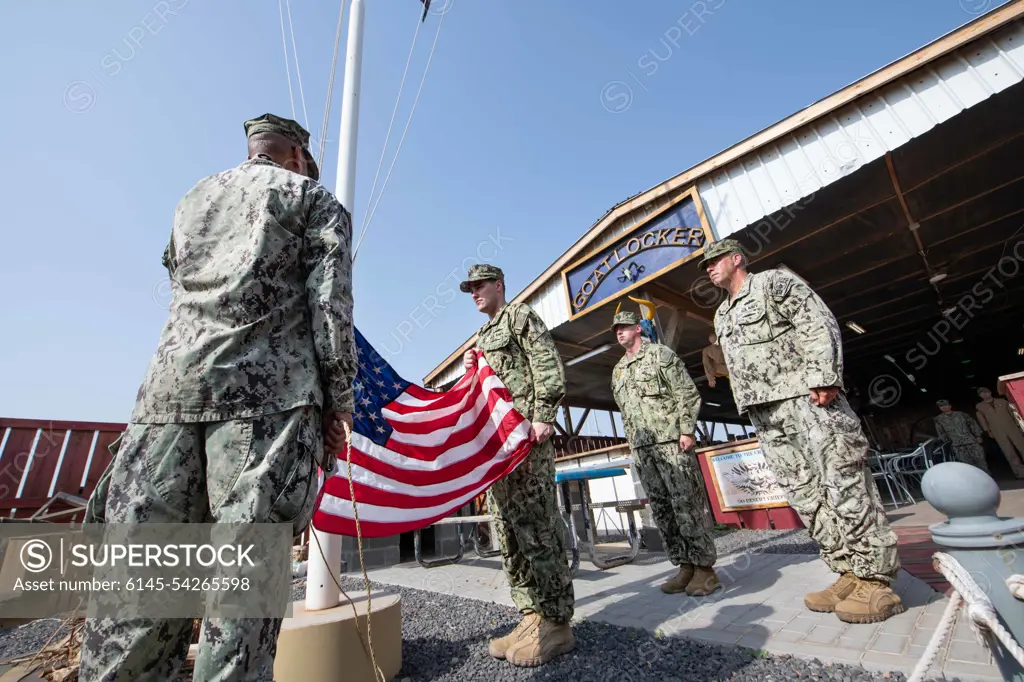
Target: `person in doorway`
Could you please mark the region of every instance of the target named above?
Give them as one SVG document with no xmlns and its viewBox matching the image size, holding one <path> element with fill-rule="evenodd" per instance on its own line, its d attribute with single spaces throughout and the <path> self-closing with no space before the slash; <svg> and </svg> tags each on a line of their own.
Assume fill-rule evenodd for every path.
<svg viewBox="0 0 1024 682">
<path fill-rule="evenodd" d="M 982 430 L 979 424 L 966 413 L 954 410 L 948 400 L 942 399 L 935 402 L 941 413 L 934 418 L 934 423 L 938 438 L 946 440 L 951 444 L 955 457 L 963 462 L 977 467 L 989 474 L 989 470 L 983 446 Z"/>
<path fill-rule="evenodd" d="M 351 423 L 356 366 L 352 311 L 350 213 L 317 180 L 319 174 L 308 148 L 308 133 L 294 121 L 268 114 L 245 123 L 249 155 L 240 165 L 201 180 L 179 202 L 163 261 L 171 282 L 172 300 L 169 316 L 142 383 L 127 427 L 112 450 L 116 454 L 87 503 L 86 523 L 286 523 L 299 536 L 309 525 L 316 501 L 317 465 L 329 472 L 346 439 L 341 422 Z M 173 679 L 185 660 L 192 634 L 192 618 L 132 620 L 86 619 L 79 679 L 97 682 Z M 203 623 L 193 677 L 196 681 L 270 679 L 282 620 L 271 618 L 225 619 L 208 617 Z"/>
<path fill-rule="evenodd" d="M 703 479 L 694 453 L 696 423 L 701 404 L 700 394 L 680 358 L 668 347 L 659 343 L 642 343 L 640 318 L 634 312 L 620 312 L 614 316 L 612 328 L 625 353 L 613 370 L 611 383 L 614 399 L 621 413 L 626 436 L 634 455 L 634 463 L 650 503 L 653 518 L 662 536 L 671 563 L 680 570 L 660 587 L 667 594 L 685 592 L 691 596 L 707 596 L 721 586 L 713 567 L 718 558 L 712 534 L 713 518 L 704 492 Z"/>
<path fill-rule="evenodd" d="M 728 371 L 721 348 L 717 341 L 717 336 L 713 333 L 708 336 L 709 344 L 702 351 L 702 363 L 705 375 L 708 382 L 708 386 L 712 388 L 716 387 L 718 377 L 728 378 Z"/>
<path fill-rule="evenodd" d="M 892 586 L 900 569 L 896 536 L 890 527 L 867 465 L 868 444 L 859 420 L 849 406 L 843 390 L 843 360 L 840 330 L 836 319 L 818 295 L 799 278 L 780 268 L 749 274 L 746 256 L 737 240 L 727 239 L 706 245 L 700 265 L 706 269 L 712 283 L 729 293 L 716 311 L 714 322 L 728 368 L 732 391 L 739 412 L 747 413 L 756 431 L 766 459 L 777 480 L 820 548 L 823 560 L 840 577 L 827 589 L 805 595 L 805 606 L 812 611 L 834 612 L 841 621 L 852 623 L 878 623 L 906 610 Z"/>
<path fill-rule="evenodd" d="M 996 441 L 1008 462 L 1016 478 L 1024 478 L 1024 434 L 1021 430 L 1011 409 L 1009 402 L 1001 398 L 994 398 L 990 389 L 981 386 L 977 391 L 981 400 L 976 406 L 977 419 L 981 427 L 990 437 Z"/>
<path fill-rule="evenodd" d="M 488 501 L 500 546 L 504 571 L 511 588 L 512 598 L 524 619 L 510 634 L 489 642 L 489 655 L 522 667 L 538 667 L 576 648 L 571 623 L 575 604 L 572 578 L 566 556 L 565 539 L 560 531 L 555 486 L 554 446 L 551 441 L 557 409 L 566 394 L 564 369 L 552 337 L 541 319 L 528 305 L 507 302 L 504 275 L 500 268 L 484 264 L 471 266 L 460 291 L 471 294 L 478 310 L 489 318 L 478 331 L 476 347 L 464 353 L 464 366 L 468 372 L 475 366 L 479 351 L 512 395 L 514 409 L 532 421 L 531 436 L 534 443 L 526 461 L 488 490 Z"/>
</svg>

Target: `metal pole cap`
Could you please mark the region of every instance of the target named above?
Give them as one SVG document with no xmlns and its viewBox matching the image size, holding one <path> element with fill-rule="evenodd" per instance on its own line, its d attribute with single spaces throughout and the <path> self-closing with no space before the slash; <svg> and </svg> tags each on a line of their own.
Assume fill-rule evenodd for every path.
<svg viewBox="0 0 1024 682">
<path fill-rule="evenodd" d="M 925 498 L 933 507 L 947 517 L 947 521 L 931 525 L 929 529 L 935 543 L 949 547 L 977 549 L 988 549 L 1024 544 L 1024 518 L 1007 518 L 997 516 L 1001 495 L 998 485 L 989 475 L 980 468 L 961 462 L 944 462 L 931 467 L 922 478 L 922 491 Z"/>
</svg>

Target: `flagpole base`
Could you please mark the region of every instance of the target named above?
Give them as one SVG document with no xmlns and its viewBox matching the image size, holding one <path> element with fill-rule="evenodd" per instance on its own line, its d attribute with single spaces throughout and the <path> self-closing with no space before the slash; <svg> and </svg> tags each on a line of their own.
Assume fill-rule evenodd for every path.
<svg viewBox="0 0 1024 682">
<path fill-rule="evenodd" d="M 365 593 L 349 592 L 358 617 L 353 612 L 353 605 L 342 599 L 340 606 L 308 612 L 303 601 L 293 602 L 293 617 L 284 619 L 278 640 L 274 671 L 274 678 L 283 682 L 336 682 L 341 679 L 351 682 L 378 682 L 368 651 L 371 642 L 367 635 L 367 598 Z M 402 623 L 400 595 L 373 592 L 372 597 L 371 623 L 372 652 L 385 680 L 393 680 L 402 666 Z"/>
</svg>

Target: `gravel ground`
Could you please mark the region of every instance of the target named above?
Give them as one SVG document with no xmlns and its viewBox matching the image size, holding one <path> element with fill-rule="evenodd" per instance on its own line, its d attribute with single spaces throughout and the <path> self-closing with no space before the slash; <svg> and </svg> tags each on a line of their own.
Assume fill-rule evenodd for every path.
<svg viewBox="0 0 1024 682">
<path fill-rule="evenodd" d="M 756 530 L 743 529 L 739 530 L 715 530 L 715 544 L 720 557 L 730 554 L 747 551 L 769 554 L 819 554 L 819 547 L 810 537 L 806 529 L 784 530 Z"/>
<path fill-rule="evenodd" d="M 519 621 L 515 610 L 505 606 L 424 591 L 374 583 L 374 588 L 401 595 L 403 620 L 403 667 L 394 682 L 439 682 L 537 680 L 579 680 L 583 682 L 638 682 L 642 681 L 676 682 L 692 680 L 779 682 L 794 680 L 823 680 L 839 682 L 900 681 L 907 679 L 902 673 L 878 674 L 858 667 L 826 664 L 735 647 L 718 646 L 674 637 L 656 637 L 645 630 L 616 626 L 595 621 L 583 621 L 574 626 L 577 650 L 538 669 L 520 669 L 488 656 L 487 639 L 507 633 Z M 716 531 L 716 545 L 721 556 L 738 552 L 817 554 L 818 548 L 804 530 L 784 531 Z M 60 623 L 54 620 L 41 620 L 16 628 L 0 629 L 0 660 L 33 652 L 43 645 Z M 365 590 L 361 578 L 347 575 L 342 577 L 343 588 L 353 596 Z M 297 580 L 293 593 L 295 600 L 305 597 L 305 583 Z"/>
<path fill-rule="evenodd" d="M 826 664 L 735 647 L 718 646 L 675 637 L 658 638 L 644 630 L 617 626 L 594 621 L 583 621 L 573 626 L 578 648 L 541 669 L 521 669 L 488 656 L 487 639 L 505 634 L 517 624 L 519 615 L 510 607 L 457 597 L 374 583 L 374 588 L 401 595 L 403 620 L 403 665 L 394 682 L 438 682 L 538 680 L 579 680 L 583 682 L 635 682 L 646 681 L 673 682 L 706 680 L 744 682 L 781 682 L 795 680 L 825 680 L 839 682 L 887 682 L 907 680 L 902 673 L 879 674 L 854 666 Z M 342 585 L 352 596 L 365 590 L 361 580 L 344 575 Z M 295 590 L 296 599 L 304 596 L 304 585 L 300 581 Z"/>
<path fill-rule="evenodd" d="M 17 657 L 34 654 L 42 648 L 60 626 L 61 621 L 57 619 L 40 619 L 21 626 L 5 628 L 0 628 L 0 662 Z M 69 629 L 65 628 L 61 633 L 57 634 L 52 641 L 57 641 L 67 635 Z"/>
</svg>

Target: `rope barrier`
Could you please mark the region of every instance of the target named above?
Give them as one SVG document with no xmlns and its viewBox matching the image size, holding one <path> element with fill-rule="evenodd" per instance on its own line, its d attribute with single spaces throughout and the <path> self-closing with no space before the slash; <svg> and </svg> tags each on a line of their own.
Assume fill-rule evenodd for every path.
<svg viewBox="0 0 1024 682">
<path fill-rule="evenodd" d="M 933 566 L 952 586 L 954 590 L 944 614 L 923 655 L 907 682 L 922 682 L 924 675 L 936 659 L 940 645 L 945 641 L 962 604 L 966 606 L 966 612 L 978 641 L 991 650 L 993 637 L 998 640 L 1020 665 L 1024 667 L 1024 650 L 1000 622 L 997 612 L 988 597 L 972 578 L 969 572 L 950 555 L 940 552 L 933 554 Z M 1006 582 L 1008 588 L 1017 599 L 1024 599 L 1024 576 L 1014 574 Z"/>
</svg>

